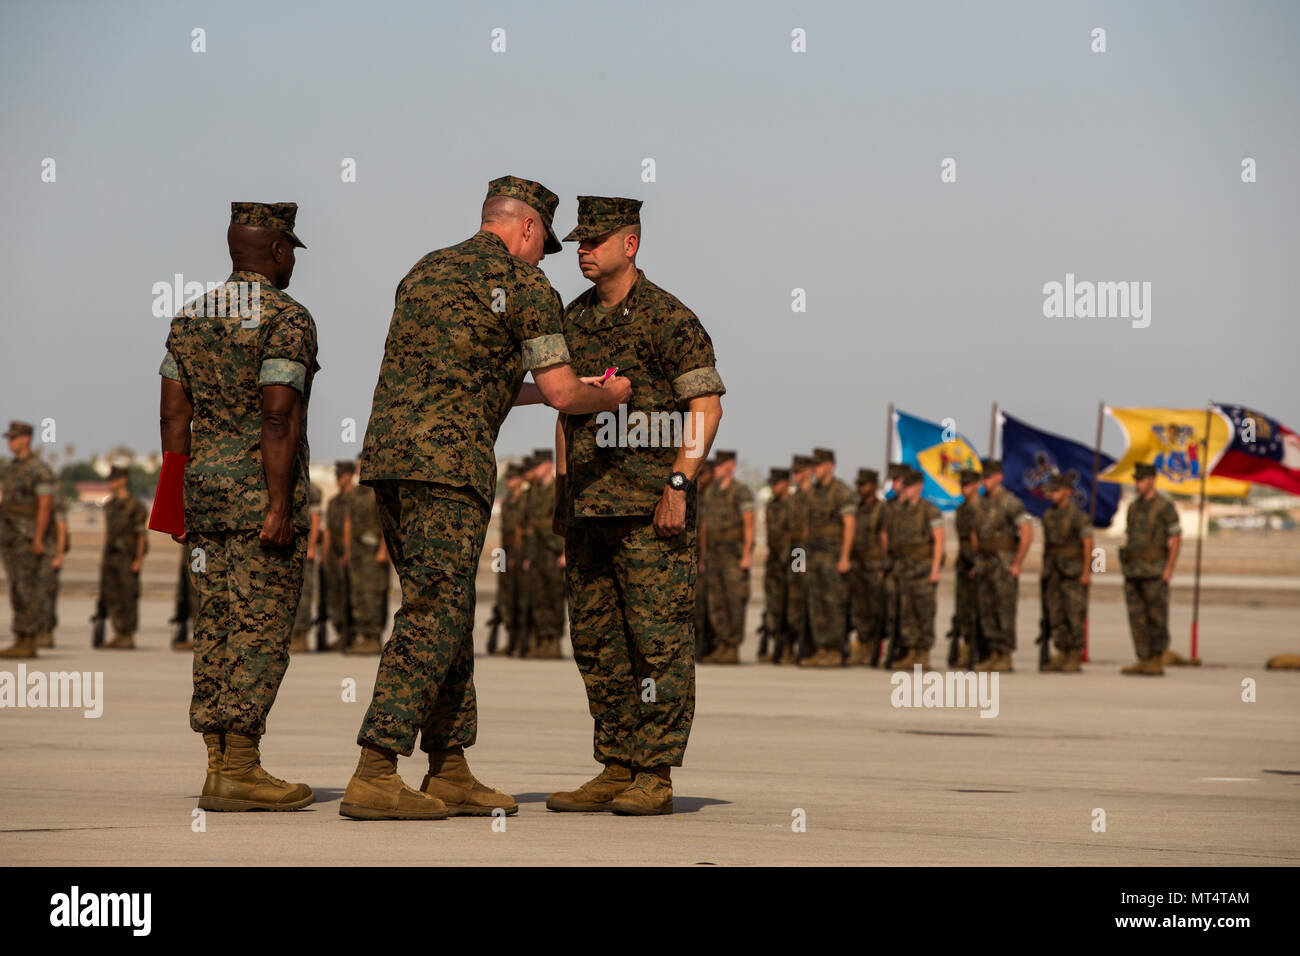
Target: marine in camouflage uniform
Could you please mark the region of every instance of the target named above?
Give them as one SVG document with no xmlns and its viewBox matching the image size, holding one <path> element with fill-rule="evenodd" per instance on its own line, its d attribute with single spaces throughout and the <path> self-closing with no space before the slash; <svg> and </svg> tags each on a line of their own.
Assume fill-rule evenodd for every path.
<svg viewBox="0 0 1300 956">
<path fill-rule="evenodd" d="M 526 569 L 525 575 L 532 630 L 528 638 L 528 658 L 561 658 L 561 642 L 564 626 L 565 604 L 565 586 L 563 565 L 564 538 L 554 533 L 555 493 L 553 450 L 537 449 L 531 458 L 530 485 L 525 500 L 525 516 L 521 528 Z"/>
<path fill-rule="evenodd" d="M 335 463 L 337 491 L 325 507 L 321 572 L 326 591 L 327 616 L 338 638 L 325 649 L 330 651 L 346 649 L 352 640 L 353 632 L 348 563 L 346 559 L 348 542 L 345 527 L 350 503 L 356 490 L 355 480 L 356 468 L 354 461 L 342 460 Z"/>
<path fill-rule="evenodd" d="M 883 603 L 881 639 L 886 648 L 886 666 L 892 665 L 891 657 L 899 655 L 898 631 L 899 617 L 899 580 L 893 564 L 886 554 L 886 566 L 881 588 Z M 908 466 L 898 463 L 892 463 L 887 466 L 887 478 L 890 484 L 889 494 L 884 501 L 882 528 L 887 529 L 890 518 L 895 509 L 901 504 L 902 480 L 909 470 Z"/>
<path fill-rule="evenodd" d="M 950 632 L 949 664 L 963 668 L 973 666 L 984 654 L 982 642 L 979 647 L 975 647 L 978 637 L 976 584 L 974 577 L 976 556 L 971 540 L 975 515 L 979 502 L 980 473 L 972 469 L 963 469 L 958 476 L 964 501 L 955 510 L 954 519 L 958 550 L 955 566 L 954 591 L 954 610 Z"/>
<path fill-rule="evenodd" d="M 848 618 L 848 578 L 858 496 L 834 475 L 835 452 L 824 447 L 813 450 L 815 479 L 810 490 L 807 505 L 808 576 L 807 587 L 808 616 L 812 641 L 817 648 L 813 656 L 800 663 L 806 666 L 841 666 L 843 662 L 843 646 Z"/>
<path fill-rule="evenodd" d="M 127 487 L 127 471 L 115 466 L 110 472 L 108 479 L 112 494 L 104 509 L 105 530 L 104 549 L 101 567 L 100 592 L 115 636 L 105 647 L 113 649 L 129 649 L 135 647 L 133 637 L 137 630 L 140 592 L 140 573 L 147 546 L 147 530 L 148 514 L 144 505 L 130 493 Z"/>
<path fill-rule="evenodd" d="M 610 442 L 609 416 L 566 415 L 563 420 L 566 568 L 574 658 L 585 684 L 594 728 L 594 758 L 607 769 L 579 791 L 552 794 L 546 806 L 556 810 L 601 810 L 640 815 L 672 813 L 671 767 L 681 766 L 694 714 L 695 689 L 693 620 L 697 571 L 696 504 L 689 480 L 711 444 L 724 387 L 717 370 L 712 342 L 699 319 L 680 301 L 648 279 L 634 264 L 640 236 L 639 200 L 579 196 L 578 225 L 566 239 L 579 241 L 579 263 L 595 284 L 565 309 L 565 334 L 579 375 L 596 375 L 614 365 L 633 382 L 626 441 Z M 681 421 L 681 432 L 637 436 L 633 415 Z"/>
<path fill-rule="evenodd" d="M 352 817 L 436 819 L 452 814 L 517 813 L 518 805 L 510 796 L 482 785 L 470 771 L 463 752 L 477 737 L 473 634 L 477 570 L 495 490 L 497 467 L 493 450 L 500 426 L 513 404 L 546 396 L 549 403 L 580 411 L 614 407 L 626 391 L 626 379 L 606 390 L 579 382 L 568 365 L 559 297 L 535 263 L 561 248 L 550 225 L 558 197 L 537 183 L 504 176 L 489 184 L 480 230 L 467 240 L 424 256 L 399 283 L 362 452 L 362 479 L 375 490 L 389 555 L 399 578 L 402 599 L 381 657 L 372 698 L 358 735 L 361 759 L 343 797 L 339 813 Z M 419 792 L 406 787 L 397 773 L 397 754 L 412 754 L 418 734 L 430 767 Z M 535 383 L 524 396 L 523 377 L 531 369 Z"/>
<path fill-rule="evenodd" d="M 49 573 L 58 545 L 54 507 L 57 485 L 53 473 L 30 448 L 34 428 L 28 423 L 14 421 L 5 433 L 13 458 L 0 469 L 0 555 L 3 559 L 13 613 L 14 644 L 0 652 L 2 658 L 35 658 L 39 639 L 52 624 L 42 598 L 41 579 Z"/>
<path fill-rule="evenodd" d="M 37 647 L 55 647 L 54 633 L 58 625 L 58 598 L 63 564 L 69 547 L 67 523 L 67 501 L 56 492 L 52 500 L 51 519 L 55 529 L 54 544 L 50 558 L 41 564 L 41 572 L 38 582 L 38 603 L 42 610 L 42 622 L 37 637 Z"/>
<path fill-rule="evenodd" d="M 1134 476 L 1138 494 L 1126 511 L 1126 543 L 1119 553 L 1125 582 L 1125 599 L 1137 661 L 1123 668 L 1121 673 L 1156 676 L 1164 674 L 1164 656 L 1170 644 L 1168 625 L 1169 583 L 1181 544 L 1181 524 L 1172 502 L 1155 490 L 1156 470 L 1152 464 L 1135 465 Z"/>
<path fill-rule="evenodd" d="M 764 516 L 766 551 L 763 582 L 764 596 L 763 626 L 765 635 L 763 645 L 771 649 L 759 655 L 761 662 L 774 662 L 778 660 L 782 650 L 789 586 L 787 571 L 790 548 L 790 470 L 785 468 L 771 468 L 768 481 L 771 495 L 765 507 Z"/>
<path fill-rule="evenodd" d="M 1050 480 L 1049 487 L 1053 505 L 1043 513 L 1044 548 L 1043 567 L 1043 614 L 1050 638 L 1058 650 L 1042 669 L 1055 672 L 1080 672 L 1082 663 L 1088 586 L 1090 576 L 1089 561 L 1094 536 L 1088 518 L 1074 499 L 1074 477 L 1066 474 L 1057 474 Z"/>
<path fill-rule="evenodd" d="M 808 505 L 812 488 L 812 456 L 796 455 L 792 457 L 791 476 L 795 489 L 789 500 L 789 549 L 784 559 L 787 578 L 787 597 L 785 629 L 777 660 L 778 664 L 794 664 L 811 654 L 811 629 L 809 621 L 808 578 Z"/>
<path fill-rule="evenodd" d="M 344 523 L 344 534 L 346 541 L 346 559 L 353 640 L 343 653 L 355 655 L 379 654 L 381 649 L 380 638 L 387 624 L 387 617 L 390 563 L 383 535 L 375 492 L 362 483 L 350 492 Z"/>
<path fill-rule="evenodd" d="M 1016 645 L 1016 608 L 1018 599 L 1019 571 L 1032 538 L 1030 517 L 1019 499 L 1002 487 L 1002 471 L 1000 462 L 987 459 L 982 462 L 984 493 L 975 514 L 973 542 L 976 552 L 976 573 L 978 620 L 981 636 L 987 643 L 989 656 L 974 666 L 977 671 L 1009 671 L 1013 670 L 1011 654 Z"/>
<path fill-rule="evenodd" d="M 317 362 L 317 331 L 309 311 L 286 292 L 300 242 L 293 232 L 296 204 L 233 203 L 228 240 L 234 270 L 225 283 L 187 306 L 172 320 L 161 371 L 163 451 L 190 455 L 184 474 L 185 529 L 199 605 L 195 621 L 191 728 L 205 736 L 210 768 L 198 805 L 212 810 L 299 809 L 315 800 L 310 787 L 276 779 L 260 767 L 259 741 L 288 664 L 291 633 L 301 591 L 309 519 L 307 413 Z"/>
<path fill-rule="evenodd" d="M 309 484 L 309 528 L 302 590 L 292 630 L 291 652 L 308 651 L 308 636 L 316 616 L 317 602 L 317 578 L 319 573 L 322 533 L 322 491 L 314 484 Z"/>
<path fill-rule="evenodd" d="M 709 614 L 716 636 L 717 647 L 700 663 L 719 664 L 739 664 L 739 648 L 744 638 L 746 608 L 750 590 L 750 571 L 754 538 L 754 496 L 748 487 L 734 478 L 737 456 L 735 451 L 718 451 L 715 456 L 715 475 L 711 486 L 701 494 L 699 507 L 707 528 L 708 553 L 704 564 L 709 596 Z"/>
<path fill-rule="evenodd" d="M 519 536 L 527 486 L 520 463 L 511 463 L 506 470 L 506 493 L 502 500 L 500 511 L 500 547 L 504 556 L 502 567 L 497 576 L 498 581 L 494 615 L 497 621 L 497 627 L 504 626 L 508 637 L 506 645 L 497 647 L 494 653 L 509 655 L 517 653 L 521 626 L 516 618 L 518 612 L 520 583 L 522 576 L 522 551 Z"/>
<path fill-rule="evenodd" d="M 859 499 L 855 516 L 854 535 L 851 553 L 850 588 L 851 616 L 857 638 L 847 663 L 853 665 L 875 664 L 878 659 L 884 611 L 884 574 L 887 563 L 882 537 L 886 512 L 885 503 L 877 497 L 878 471 L 871 469 L 859 469 L 857 476 Z"/>
<path fill-rule="evenodd" d="M 902 478 L 902 492 L 899 503 L 889 514 L 886 535 L 890 560 L 898 586 L 898 645 L 905 652 L 900 659 L 896 653 L 891 666 L 896 669 L 908 669 L 918 664 L 928 668 L 935 635 L 936 592 L 943 556 L 943 516 L 934 504 L 921 498 L 924 477 L 918 470 L 909 470 Z"/>
</svg>

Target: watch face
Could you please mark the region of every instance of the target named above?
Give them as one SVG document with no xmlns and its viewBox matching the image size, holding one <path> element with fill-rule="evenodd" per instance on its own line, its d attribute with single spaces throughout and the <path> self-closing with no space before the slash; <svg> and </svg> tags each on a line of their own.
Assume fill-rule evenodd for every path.
<svg viewBox="0 0 1300 956">
<path fill-rule="evenodd" d="M 676 489 L 681 489 L 685 484 L 684 476 L 680 474 L 675 474 L 671 476 L 670 481 L 671 485 Z"/>
</svg>

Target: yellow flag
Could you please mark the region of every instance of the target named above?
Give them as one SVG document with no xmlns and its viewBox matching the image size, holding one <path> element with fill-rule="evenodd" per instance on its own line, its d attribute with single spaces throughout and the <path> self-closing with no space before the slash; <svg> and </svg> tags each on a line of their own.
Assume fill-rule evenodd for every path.
<svg viewBox="0 0 1300 956">
<path fill-rule="evenodd" d="M 1157 472 L 1157 489 L 1167 493 L 1199 496 L 1203 469 L 1212 468 L 1232 440 L 1232 425 L 1222 413 L 1215 411 L 1210 414 L 1208 451 L 1201 443 L 1205 439 L 1206 409 L 1124 408 L 1107 407 L 1106 412 L 1126 431 L 1127 449 L 1117 462 L 1097 477 L 1105 481 L 1133 483 L 1133 467 L 1140 463 L 1153 463 Z M 1206 495 L 1223 496 L 1245 496 L 1250 486 L 1248 482 L 1210 475 L 1206 483 Z"/>
</svg>

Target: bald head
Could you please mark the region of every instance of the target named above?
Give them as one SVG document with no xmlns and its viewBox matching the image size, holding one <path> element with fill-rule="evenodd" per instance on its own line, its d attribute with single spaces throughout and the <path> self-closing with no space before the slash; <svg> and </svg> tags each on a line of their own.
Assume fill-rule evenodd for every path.
<svg viewBox="0 0 1300 956">
<path fill-rule="evenodd" d="M 502 195 L 493 195 L 486 199 L 482 208 L 480 228 L 500 237 L 511 254 L 535 266 L 541 261 L 546 240 L 546 229 L 539 214 L 535 209 L 518 199 Z"/>
<path fill-rule="evenodd" d="M 253 271 L 266 276 L 277 288 L 287 289 L 294 269 L 295 261 L 294 245 L 284 233 L 274 228 L 233 223 L 228 227 L 227 240 L 233 268 L 237 271 Z"/>
</svg>

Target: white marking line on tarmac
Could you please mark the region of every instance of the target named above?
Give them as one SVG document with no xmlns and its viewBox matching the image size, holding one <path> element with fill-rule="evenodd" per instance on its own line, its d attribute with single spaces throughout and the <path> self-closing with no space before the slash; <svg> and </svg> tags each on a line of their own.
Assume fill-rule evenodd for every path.
<svg viewBox="0 0 1300 956">
<path fill-rule="evenodd" d="M 1257 782 L 1260 778 L 1225 777 L 1206 777 L 1200 779 L 1204 782 Z"/>
</svg>

